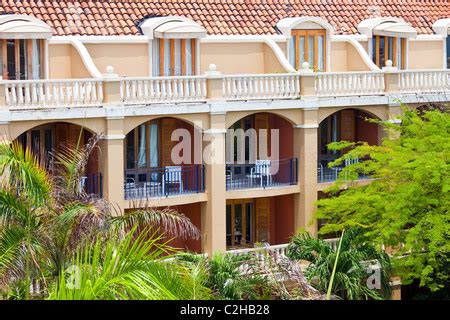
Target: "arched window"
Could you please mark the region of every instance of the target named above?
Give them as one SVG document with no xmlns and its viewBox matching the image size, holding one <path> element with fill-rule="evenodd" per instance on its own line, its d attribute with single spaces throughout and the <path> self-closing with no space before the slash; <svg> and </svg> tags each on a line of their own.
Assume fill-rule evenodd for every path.
<svg viewBox="0 0 450 320">
<path fill-rule="evenodd" d="M 198 39 L 206 36 L 206 30 L 201 26 L 193 21 L 183 17 L 157 17 L 145 20 L 141 25 L 142 32 L 152 39 L 152 76 L 174 76 L 193 75 L 197 74 L 199 51 Z"/>
<path fill-rule="evenodd" d="M 329 59 L 326 53 L 330 51 L 330 38 L 333 33 L 333 27 L 322 19 L 315 17 L 298 17 L 296 18 L 287 18 L 280 20 L 277 24 L 278 29 L 288 38 L 288 45 L 287 56 L 292 66 L 296 69 L 301 69 L 303 63 L 308 62 L 311 67 L 316 71 L 326 71 L 329 67 Z"/>
<path fill-rule="evenodd" d="M 0 32 L 1 74 L 3 79 L 15 80 L 36 79 L 44 78 L 45 39 L 51 37 L 52 33 L 50 26 L 35 18 L 24 15 L 16 15 L 9 14 L 0 16 Z"/>
<path fill-rule="evenodd" d="M 399 69 L 406 69 L 407 42 L 409 38 L 415 38 L 417 34 L 416 30 L 400 18 L 384 17 L 382 18 L 372 18 L 364 20 L 358 24 L 358 29 L 360 33 L 367 36 L 369 40 L 369 53 L 374 63 L 381 68 L 385 66 L 387 60 L 391 60 L 393 62 L 393 66 Z"/>
</svg>

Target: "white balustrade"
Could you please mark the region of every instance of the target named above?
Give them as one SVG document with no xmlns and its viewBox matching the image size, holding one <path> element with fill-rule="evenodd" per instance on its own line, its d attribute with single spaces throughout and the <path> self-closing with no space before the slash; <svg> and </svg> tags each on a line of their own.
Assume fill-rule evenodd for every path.
<svg viewBox="0 0 450 320">
<path fill-rule="evenodd" d="M 224 76 L 223 81 L 223 95 L 226 100 L 242 100 L 265 99 L 290 99 L 300 97 L 300 86 L 299 75 L 293 74 L 264 74 L 258 75 L 242 75 Z"/>
<path fill-rule="evenodd" d="M 317 73 L 316 77 L 315 86 L 317 96 L 328 96 L 332 97 L 337 96 L 351 96 L 374 95 L 379 95 L 384 94 L 385 85 L 384 80 L 384 73 L 370 71 L 372 72 L 337 72 Z"/>
<path fill-rule="evenodd" d="M 409 93 L 450 92 L 450 70 L 409 70 L 405 71 L 399 71 L 399 91 L 403 93 Z"/>
<path fill-rule="evenodd" d="M 341 238 L 331 238 L 329 239 L 324 239 L 324 241 L 330 245 L 333 250 L 333 251 L 337 251 L 340 239 Z"/>
<path fill-rule="evenodd" d="M 12 109 L 26 109 L 43 108 L 68 107 L 101 106 L 103 103 L 103 94 L 102 81 L 97 79 L 72 79 L 68 80 L 25 80 L 1 81 L 0 84 L 3 84 L 5 89 L 5 104 Z"/>
<path fill-rule="evenodd" d="M 207 93 L 206 82 L 206 77 L 200 76 L 182 76 L 178 77 L 166 77 L 126 78 L 120 82 L 120 92 L 122 101 L 126 104 L 156 103 L 181 102 L 192 102 L 205 101 Z"/>
</svg>

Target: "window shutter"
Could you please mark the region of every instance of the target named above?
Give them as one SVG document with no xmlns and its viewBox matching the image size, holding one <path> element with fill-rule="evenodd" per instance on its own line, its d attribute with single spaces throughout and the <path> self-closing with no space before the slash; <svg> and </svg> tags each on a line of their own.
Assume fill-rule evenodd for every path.
<svg viewBox="0 0 450 320">
<path fill-rule="evenodd" d="M 355 140 L 355 116 L 354 111 L 350 110 L 344 110 L 342 111 L 341 112 L 341 140 L 346 141 L 354 142 Z"/>
<path fill-rule="evenodd" d="M 171 157 L 171 153 L 173 148 L 179 141 L 171 141 L 171 136 L 173 131 L 177 128 L 176 123 L 176 119 L 161 119 L 161 127 L 162 127 L 161 131 L 162 153 L 162 166 L 169 166 L 173 165 Z"/>
<path fill-rule="evenodd" d="M 268 155 L 268 150 L 270 150 L 270 135 L 269 120 L 269 116 L 266 112 L 261 114 L 256 114 L 255 117 L 255 128 L 257 135 L 257 143 L 258 147 L 257 154 L 257 159 L 261 159 L 261 155 L 265 155 L 264 159 L 265 158 L 267 158 L 269 154 Z M 266 144 L 261 146 L 267 148 L 261 150 L 261 147 L 259 144 L 259 140 L 260 132 L 261 129 L 266 129 L 267 131 L 267 140 Z"/>
<path fill-rule="evenodd" d="M 256 242 L 270 242 L 270 232 L 269 228 L 270 222 L 270 198 L 257 198 L 256 201 Z"/>
</svg>

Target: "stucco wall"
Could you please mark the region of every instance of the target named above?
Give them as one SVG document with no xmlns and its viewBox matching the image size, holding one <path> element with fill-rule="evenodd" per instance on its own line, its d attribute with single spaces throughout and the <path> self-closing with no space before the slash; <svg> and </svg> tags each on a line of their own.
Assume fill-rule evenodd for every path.
<svg viewBox="0 0 450 320">
<path fill-rule="evenodd" d="M 69 44 L 59 44 L 57 45 L 49 45 L 49 78 L 54 79 L 82 78 L 91 78 L 91 77 L 82 60 L 79 54 L 76 49 Z"/>
<path fill-rule="evenodd" d="M 443 69 L 443 48 L 442 41 L 416 41 L 412 40 L 407 44 L 409 45 L 408 56 L 408 69 Z"/>
<path fill-rule="evenodd" d="M 347 44 L 344 42 L 332 42 L 331 45 L 330 66 L 330 70 L 333 72 L 347 71 Z"/>
<path fill-rule="evenodd" d="M 283 73 L 287 72 L 282 66 L 275 54 L 273 50 L 267 45 L 263 43 L 264 57 L 264 69 L 265 73 Z"/>
<path fill-rule="evenodd" d="M 149 61 L 148 56 L 148 44 L 85 44 L 86 48 L 91 56 L 96 66 L 101 73 L 105 73 L 106 67 L 110 65 L 114 67 L 114 72 L 120 75 L 125 75 L 129 77 L 140 76 L 148 76 L 148 65 Z"/>
<path fill-rule="evenodd" d="M 225 74 L 229 74 L 264 73 L 264 54 L 263 43 L 201 43 L 201 73 L 207 72 L 209 64 L 216 64 L 217 70 Z"/>
<path fill-rule="evenodd" d="M 67 44 L 68 45 L 49 45 L 49 78 L 54 79 L 71 78 L 71 45 Z"/>
</svg>

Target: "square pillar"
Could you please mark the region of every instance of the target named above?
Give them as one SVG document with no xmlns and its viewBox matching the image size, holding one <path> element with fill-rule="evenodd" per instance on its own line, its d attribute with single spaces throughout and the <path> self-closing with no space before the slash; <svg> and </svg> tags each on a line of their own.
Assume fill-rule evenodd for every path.
<svg viewBox="0 0 450 320">
<path fill-rule="evenodd" d="M 317 188 L 317 168 L 318 128 L 318 109 L 303 111 L 303 124 L 294 126 L 294 153 L 299 162 L 298 169 L 298 173 L 300 189 L 300 194 L 295 194 L 294 199 L 294 227 L 295 231 L 301 228 L 309 232 L 313 235 L 317 235 L 317 221 L 311 221 L 316 208 L 315 203 L 318 199 Z"/>
<path fill-rule="evenodd" d="M 107 131 L 103 139 L 99 141 L 100 152 L 99 157 L 99 168 L 103 178 L 103 192 L 104 198 L 112 203 L 119 208 L 123 212 L 125 206 L 124 191 L 124 142 L 125 136 L 123 133 L 123 118 L 119 117 L 120 118 L 107 118 Z"/>
<path fill-rule="evenodd" d="M 226 192 L 225 169 L 225 114 L 211 114 L 210 119 L 210 129 L 204 131 L 204 148 L 205 178 L 205 184 L 207 196 L 207 202 L 202 203 L 201 211 L 202 241 L 202 252 L 207 253 L 210 257 L 215 251 L 226 252 Z"/>
</svg>

